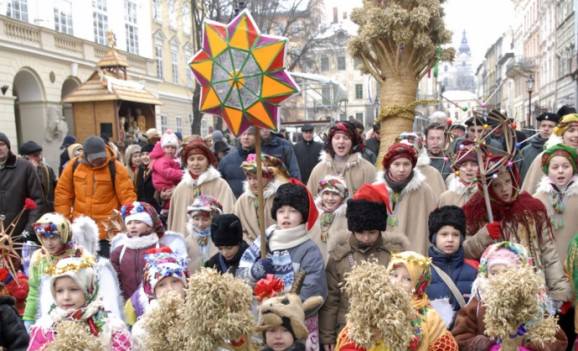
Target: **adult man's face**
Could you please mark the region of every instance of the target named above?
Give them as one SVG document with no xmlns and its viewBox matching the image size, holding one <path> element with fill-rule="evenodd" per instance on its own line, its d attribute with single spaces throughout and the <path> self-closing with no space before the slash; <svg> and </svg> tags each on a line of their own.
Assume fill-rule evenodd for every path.
<svg viewBox="0 0 578 351">
<path fill-rule="evenodd" d="M 42 162 L 42 153 L 34 153 L 36 154 L 31 154 L 26 156 L 26 160 L 27 159 L 35 166 L 39 166 Z"/>
<path fill-rule="evenodd" d="M 548 139 L 551 135 L 556 125 L 556 123 L 552 121 L 546 120 L 544 120 L 540 122 L 538 131 L 540 136 L 544 139 Z"/>
<path fill-rule="evenodd" d="M 1 141 L 0 142 L 0 161 L 5 161 L 8 157 L 9 153 L 9 149 L 7 144 Z"/>
<path fill-rule="evenodd" d="M 255 143 L 255 137 L 253 133 L 254 132 L 246 131 L 240 136 L 240 144 L 242 148 L 242 149 L 247 150 L 251 149 L 254 147 Z"/>
<path fill-rule="evenodd" d="M 97 168 L 102 166 L 106 162 L 106 158 L 104 158 L 98 157 L 100 158 L 92 159 L 93 160 L 89 161 L 89 165 L 93 168 Z"/>
<path fill-rule="evenodd" d="M 445 141 L 444 130 L 432 129 L 428 131 L 426 138 L 426 147 L 428 151 L 431 155 L 438 155 L 442 153 Z"/>
<path fill-rule="evenodd" d="M 313 131 L 303 131 L 302 134 L 304 141 L 305 141 L 309 142 L 313 140 L 314 135 Z"/>
<path fill-rule="evenodd" d="M 267 138 L 268 140 L 271 135 L 271 130 L 267 129 L 260 129 L 260 134 L 262 138 L 262 139 L 266 140 Z"/>
</svg>

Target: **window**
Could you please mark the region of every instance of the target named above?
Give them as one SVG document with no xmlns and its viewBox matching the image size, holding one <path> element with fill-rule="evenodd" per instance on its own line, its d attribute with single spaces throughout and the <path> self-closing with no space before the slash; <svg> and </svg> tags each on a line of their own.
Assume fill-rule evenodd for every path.
<svg viewBox="0 0 578 351">
<path fill-rule="evenodd" d="M 161 6 L 160 1 L 162 0 L 153 0 L 152 3 L 152 15 L 154 20 L 160 22 L 162 17 L 161 10 Z"/>
<path fill-rule="evenodd" d="M 161 132 L 164 133 L 165 133 L 168 128 L 168 117 L 164 115 L 161 115 Z"/>
<path fill-rule="evenodd" d="M 333 7 L 333 23 L 337 23 L 338 21 L 338 9 L 337 7 Z"/>
<path fill-rule="evenodd" d="M 356 84 L 355 87 L 355 98 L 359 100 L 362 99 L 363 99 L 363 85 L 361 84 Z"/>
<path fill-rule="evenodd" d="M 125 14 L 126 46 L 127 52 L 135 54 L 138 54 L 139 48 L 138 37 L 137 14 L 137 5 L 134 1 L 130 0 L 125 0 Z"/>
<path fill-rule="evenodd" d="M 346 57 L 344 56 L 339 56 L 337 59 L 337 69 L 341 71 L 346 70 Z"/>
<path fill-rule="evenodd" d="M 72 18 L 71 13 L 72 12 L 71 5 L 70 1 L 62 1 L 59 6 L 54 7 L 54 29 L 59 32 L 65 33 L 71 35 L 73 34 Z"/>
<path fill-rule="evenodd" d="M 190 3 L 186 2 L 184 5 L 183 12 L 182 10 L 183 16 L 183 20 L 182 24 L 183 26 L 183 30 L 185 34 L 190 35 L 192 30 L 192 19 Z"/>
<path fill-rule="evenodd" d="M 187 84 L 188 88 L 193 86 L 193 75 L 192 71 L 189 66 L 189 62 L 191 61 L 192 57 L 193 50 L 190 44 L 187 43 L 183 48 L 185 56 L 186 64 L 185 69 L 187 73 L 186 75 L 187 79 Z"/>
<path fill-rule="evenodd" d="M 173 83 L 177 83 L 179 82 L 178 75 L 178 47 L 177 42 L 173 40 L 171 43 L 171 61 L 172 81 Z"/>
<path fill-rule="evenodd" d="M 11 17 L 15 19 L 27 22 L 28 20 L 28 11 L 27 0 L 8 0 L 7 12 L 7 16 Z"/>
<path fill-rule="evenodd" d="M 363 123 L 364 119 L 363 121 L 364 116 L 363 112 L 358 112 L 355 114 L 355 118 L 358 122 L 359 121 Z"/>
<path fill-rule="evenodd" d="M 94 34 L 95 42 L 102 45 L 106 45 L 106 34 L 108 30 L 108 20 L 107 11 L 106 0 L 93 0 L 93 18 Z"/>
<path fill-rule="evenodd" d="M 331 103 L 331 87 L 327 85 L 323 85 L 325 86 L 322 86 L 322 104 L 325 105 L 330 105 Z"/>
<path fill-rule="evenodd" d="M 339 118 L 341 121 L 345 121 L 347 120 L 347 116 L 346 113 L 342 112 L 342 114 L 341 112 Z"/>
<path fill-rule="evenodd" d="M 321 71 L 328 71 L 329 69 L 329 58 L 326 56 L 322 56 L 321 59 Z"/>
<path fill-rule="evenodd" d="M 182 122 L 182 118 L 180 117 L 176 117 L 176 131 L 182 134 L 183 133 Z"/>
<path fill-rule="evenodd" d="M 156 68 L 156 77 L 160 79 L 163 79 L 164 75 L 163 74 L 163 51 L 162 44 L 155 43 L 155 48 Z"/>
<path fill-rule="evenodd" d="M 175 6 L 175 0 L 169 0 L 168 4 L 169 18 L 169 24 L 172 29 L 176 29 L 177 27 L 177 12 Z"/>
</svg>

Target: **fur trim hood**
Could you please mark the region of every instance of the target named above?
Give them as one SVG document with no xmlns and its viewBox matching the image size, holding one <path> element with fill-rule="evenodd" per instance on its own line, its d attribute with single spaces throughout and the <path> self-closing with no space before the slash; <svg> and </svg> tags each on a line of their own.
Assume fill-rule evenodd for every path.
<svg viewBox="0 0 578 351">
<path fill-rule="evenodd" d="M 264 199 L 268 199 L 272 196 L 274 196 L 278 188 L 282 183 L 276 180 L 272 180 L 274 181 L 269 182 L 263 190 Z M 247 180 L 243 181 L 243 193 L 247 194 L 250 197 L 254 198 L 256 197 L 254 193 L 250 190 L 249 185 Z"/>
<path fill-rule="evenodd" d="M 543 176 L 540 181 L 537 188 L 536 193 L 541 193 L 552 194 L 556 192 L 548 176 Z M 574 175 L 571 179 L 572 184 L 566 189 L 565 194 L 566 197 L 578 195 L 578 175 Z"/>
<path fill-rule="evenodd" d="M 426 148 L 425 150 L 425 146 L 421 151 L 418 158 L 416 165 L 416 167 L 418 167 L 431 164 L 431 159 L 428 154 Z"/>
<path fill-rule="evenodd" d="M 99 229 L 97 225 L 93 219 L 89 217 L 85 216 L 80 216 L 75 219 L 71 225 L 72 241 L 77 245 L 83 248 L 92 255 L 96 257 L 99 247 L 98 243 L 99 239 Z"/>
<path fill-rule="evenodd" d="M 189 187 L 200 186 L 203 184 L 208 183 L 216 179 L 221 178 L 221 174 L 217 169 L 212 166 L 208 166 L 210 167 L 196 179 L 193 179 L 189 171 L 185 171 L 183 177 L 182 181 Z"/>
<path fill-rule="evenodd" d="M 425 175 L 416 167 L 413 170 L 414 174 L 412 179 L 410 181 L 401 192 L 402 195 L 419 189 L 426 179 Z M 384 171 L 378 171 L 374 184 L 385 184 L 387 188 L 391 191 L 391 188 L 387 184 L 384 177 Z"/>
<path fill-rule="evenodd" d="M 362 154 L 360 152 L 356 152 L 351 154 L 347 158 L 345 170 L 352 168 L 356 166 L 361 162 L 362 158 Z M 320 154 L 319 159 L 320 163 L 323 163 L 330 167 L 333 166 L 334 160 L 334 159 L 330 154 L 323 150 Z"/>
<path fill-rule="evenodd" d="M 450 191 L 456 193 L 460 195 L 464 195 L 468 189 L 469 187 L 464 184 L 460 181 L 459 177 L 452 177 L 448 185 L 448 191 Z M 475 184 L 471 186 L 475 187 Z"/>
</svg>

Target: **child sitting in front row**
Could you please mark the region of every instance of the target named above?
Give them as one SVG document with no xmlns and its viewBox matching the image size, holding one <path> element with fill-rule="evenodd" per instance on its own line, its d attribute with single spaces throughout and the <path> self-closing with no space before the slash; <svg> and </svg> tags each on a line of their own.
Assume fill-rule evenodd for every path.
<svg viewBox="0 0 578 351">
<path fill-rule="evenodd" d="M 103 350 L 122 351 L 132 350 L 130 335 L 124 323 L 106 311 L 101 301 L 98 297 L 99 286 L 98 277 L 94 267 L 94 258 L 88 256 L 84 257 L 73 257 L 61 259 L 51 271 L 50 290 L 55 302 L 50 313 L 39 320 L 31 327 L 29 351 L 43 350 L 48 345 L 55 341 L 58 337 L 56 330 L 59 323 L 65 321 L 80 321 L 94 337 L 98 337 Z"/>
<path fill-rule="evenodd" d="M 223 214 L 217 216 L 212 219 L 211 228 L 211 237 L 213 244 L 218 248 L 219 252 L 206 261 L 204 266 L 215 269 L 221 273 L 230 273 L 234 275 L 238 269 L 239 263 L 243 254 L 249 245 L 243 239 L 243 230 L 241 221 L 235 214 Z"/>
</svg>

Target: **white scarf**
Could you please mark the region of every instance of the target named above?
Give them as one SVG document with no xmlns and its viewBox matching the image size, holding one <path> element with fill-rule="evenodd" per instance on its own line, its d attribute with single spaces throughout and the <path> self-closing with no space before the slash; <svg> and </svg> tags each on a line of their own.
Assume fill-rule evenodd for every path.
<svg viewBox="0 0 578 351">
<path fill-rule="evenodd" d="M 267 229 L 268 243 L 270 250 L 273 251 L 287 250 L 297 246 L 301 244 L 310 239 L 307 232 L 305 223 L 293 228 L 285 229 L 278 229 L 277 225 L 272 225 Z"/>
</svg>

